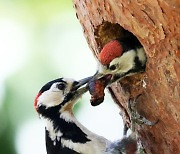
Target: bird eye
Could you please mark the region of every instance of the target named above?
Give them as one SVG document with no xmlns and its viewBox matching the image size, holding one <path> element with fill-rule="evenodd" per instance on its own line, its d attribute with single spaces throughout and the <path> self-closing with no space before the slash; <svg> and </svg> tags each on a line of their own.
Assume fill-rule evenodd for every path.
<svg viewBox="0 0 180 154">
<path fill-rule="evenodd" d="M 115 70 L 117 68 L 115 67 L 117 66 L 113 65 L 108 68 L 111 70 Z"/>
<path fill-rule="evenodd" d="M 56 87 L 60 90 L 64 90 L 65 88 L 65 84 L 61 83 L 59 85 L 58 83 Z"/>
</svg>

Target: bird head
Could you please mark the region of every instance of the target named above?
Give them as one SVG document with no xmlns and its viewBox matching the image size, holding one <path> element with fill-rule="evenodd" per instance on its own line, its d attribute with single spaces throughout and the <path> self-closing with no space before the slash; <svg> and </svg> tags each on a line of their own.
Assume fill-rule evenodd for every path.
<svg viewBox="0 0 180 154">
<path fill-rule="evenodd" d="M 72 79 L 64 78 L 60 78 L 49 82 L 44 85 L 40 90 L 35 99 L 34 104 L 36 111 L 42 116 L 49 113 L 50 114 L 52 109 L 53 112 L 61 112 L 61 110 L 71 110 L 74 104 L 77 100 L 80 97 L 88 90 L 86 86 L 82 87 L 92 78 L 90 77 L 84 79 L 77 81 L 76 81 Z"/>
<path fill-rule="evenodd" d="M 98 56 L 99 62 L 100 62 L 98 70 L 96 74 L 96 77 L 97 79 L 102 77 L 103 76 L 108 74 L 112 74 L 112 80 L 113 82 L 126 76 L 136 73 L 142 72 L 145 70 L 146 58 L 145 52 L 144 49 L 140 43 L 137 39 L 138 38 L 132 37 L 134 38 L 129 38 L 119 39 L 113 40 L 107 43 L 103 48 Z"/>
</svg>

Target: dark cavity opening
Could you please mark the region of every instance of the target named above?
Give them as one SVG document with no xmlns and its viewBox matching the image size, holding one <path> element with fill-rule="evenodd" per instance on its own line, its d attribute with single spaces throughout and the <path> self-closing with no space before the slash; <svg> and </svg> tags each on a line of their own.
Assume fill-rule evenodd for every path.
<svg viewBox="0 0 180 154">
<path fill-rule="evenodd" d="M 116 23 L 104 22 L 101 25 L 97 26 L 96 30 L 95 31 L 96 41 L 98 45 L 98 51 L 100 52 L 104 45 L 108 43 L 110 41 L 114 39 L 121 38 L 126 38 L 131 37 L 132 39 L 132 35 L 136 40 L 138 38 L 132 33 L 127 30 L 126 30 L 120 25 Z M 138 73 L 138 74 L 131 76 L 125 78 L 120 81 L 121 85 L 126 89 L 123 90 L 127 91 L 131 91 L 133 85 L 134 86 L 140 90 L 142 86 L 143 82 L 142 82 L 146 77 L 147 76 L 143 73 Z"/>
<path fill-rule="evenodd" d="M 95 31 L 96 41 L 97 42 L 99 51 L 103 48 L 103 46 L 109 42 L 110 41 L 114 39 L 121 38 L 135 37 L 137 37 L 132 34 L 132 33 L 124 29 L 123 27 L 116 23 L 117 24 L 114 24 L 109 22 L 105 22 L 103 23 L 99 26 L 97 27 Z"/>
</svg>

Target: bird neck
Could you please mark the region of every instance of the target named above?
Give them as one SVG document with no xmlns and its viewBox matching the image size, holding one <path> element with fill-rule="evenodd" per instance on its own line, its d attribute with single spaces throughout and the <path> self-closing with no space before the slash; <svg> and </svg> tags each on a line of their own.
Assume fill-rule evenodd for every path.
<svg viewBox="0 0 180 154">
<path fill-rule="evenodd" d="M 68 112 L 59 112 L 59 116 L 52 119 L 50 119 L 46 118 L 46 145 L 48 154 L 65 153 L 73 154 L 80 153 L 84 153 L 91 154 L 91 153 L 98 154 L 103 152 L 101 151 L 105 151 L 106 145 L 110 142 L 104 138 L 93 133 L 79 123 L 72 113 L 67 111 Z"/>
<path fill-rule="evenodd" d="M 91 141 L 87 138 L 87 134 L 83 132 L 79 126 L 76 124 L 78 123 L 76 119 L 72 113 L 67 111 L 63 111 L 65 112 L 60 113 L 58 117 L 54 117 L 53 119 L 49 119 L 47 118 L 45 119 L 46 125 L 46 142 L 53 144 L 55 146 L 59 146 L 63 144 L 63 142 L 81 143 L 85 143 L 89 141 Z"/>
</svg>

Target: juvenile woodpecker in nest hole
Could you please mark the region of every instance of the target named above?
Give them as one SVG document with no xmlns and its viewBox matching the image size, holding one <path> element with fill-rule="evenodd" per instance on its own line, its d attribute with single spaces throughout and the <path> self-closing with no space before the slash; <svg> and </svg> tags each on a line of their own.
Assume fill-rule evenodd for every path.
<svg viewBox="0 0 180 154">
<path fill-rule="evenodd" d="M 85 128 L 82 124 L 78 122 L 73 113 L 73 106 L 77 101 L 88 89 L 88 87 L 84 85 L 91 80 L 92 76 L 81 80 L 80 81 L 76 81 L 72 79 L 60 78 L 49 82 L 42 87 L 35 99 L 34 106 L 40 117 L 45 123 L 46 146 L 47 154 L 124 154 L 122 153 L 131 154 L 135 154 L 137 148 L 137 144 L 135 139 L 131 137 L 125 137 L 121 140 L 116 142 L 111 142 L 103 137 L 99 136 Z"/>
<path fill-rule="evenodd" d="M 146 63 L 146 57 L 145 52 L 143 47 L 139 41 L 135 36 L 131 35 L 128 36 L 128 37 L 112 40 L 105 45 L 98 56 L 98 57 L 100 64 L 98 70 L 96 74 L 96 78 L 99 78 L 107 74 L 112 74 L 113 76 L 111 82 L 114 82 L 123 78 L 123 77 L 132 75 L 140 72 L 144 72 Z"/>
</svg>

